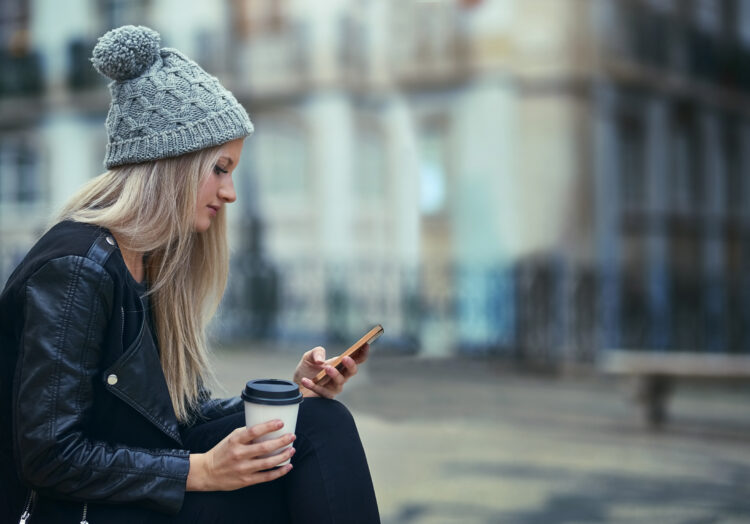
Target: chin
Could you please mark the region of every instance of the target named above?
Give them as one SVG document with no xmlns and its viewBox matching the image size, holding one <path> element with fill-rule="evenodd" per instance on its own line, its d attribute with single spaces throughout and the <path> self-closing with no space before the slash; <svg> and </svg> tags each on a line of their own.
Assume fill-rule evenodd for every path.
<svg viewBox="0 0 750 524">
<path fill-rule="evenodd" d="M 212 221 L 208 220 L 206 221 L 198 221 L 195 223 L 194 228 L 195 232 L 199 233 L 203 233 L 209 230 L 211 226 L 211 222 Z"/>
</svg>

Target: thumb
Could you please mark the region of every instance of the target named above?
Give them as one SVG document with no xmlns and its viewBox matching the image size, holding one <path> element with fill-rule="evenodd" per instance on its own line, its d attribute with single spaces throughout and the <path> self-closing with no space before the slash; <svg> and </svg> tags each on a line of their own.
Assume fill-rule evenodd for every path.
<svg viewBox="0 0 750 524">
<path fill-rule="evenodd" d="M 319 346 L 312 350 L 312 360 L 314 364 L 318 365 L 322 365 L 325 361 L 325 349 Z"/>
</svg>

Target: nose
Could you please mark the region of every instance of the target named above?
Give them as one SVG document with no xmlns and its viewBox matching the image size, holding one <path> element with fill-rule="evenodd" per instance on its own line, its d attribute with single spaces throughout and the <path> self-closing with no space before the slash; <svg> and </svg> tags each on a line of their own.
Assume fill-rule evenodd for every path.
<svg viewBox="0 0 750 524">
<path fill-rule="evenodd" d="M 233 181 L 231 177 L 225 177 L 221 184 L 219 188 L 218 195 L 221 199 L 228 203 L 236 202 L 236 194 Z"/>
</svg>

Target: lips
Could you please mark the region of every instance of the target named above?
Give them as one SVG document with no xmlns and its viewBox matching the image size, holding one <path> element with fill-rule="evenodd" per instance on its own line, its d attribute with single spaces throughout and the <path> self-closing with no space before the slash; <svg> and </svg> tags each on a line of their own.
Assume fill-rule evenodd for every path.
<svg viewBox="0 0 750 524">
<path fill-rule="evenodd" d="M 216 216 L 219 210 L 219 206 L 215 206 L 209 205 L 207 207 L 209 208 L 212 216 Z"/>
</svg>

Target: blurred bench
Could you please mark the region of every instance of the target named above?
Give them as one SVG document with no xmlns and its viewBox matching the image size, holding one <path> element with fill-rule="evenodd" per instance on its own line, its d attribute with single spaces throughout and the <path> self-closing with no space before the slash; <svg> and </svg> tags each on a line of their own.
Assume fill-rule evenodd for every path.
<svg viewBox="0 0 750 524">
<path fill-rule="evenodd" d="M 672 391 L 675 379 L 739 379 L 750 378 L 750 355 L 634 350 L 611 349 L 603 351 L 599 363 L 600 369 L 606 374 L 633 377 L 637 379 L 636 400 L 642 404 L 646 421 L 653 427 L 660 427 L 667 420 L 667 404 Z"/>
</svg>

